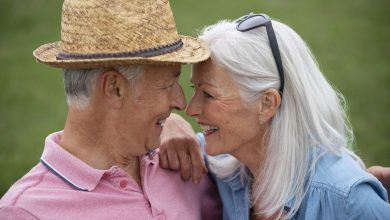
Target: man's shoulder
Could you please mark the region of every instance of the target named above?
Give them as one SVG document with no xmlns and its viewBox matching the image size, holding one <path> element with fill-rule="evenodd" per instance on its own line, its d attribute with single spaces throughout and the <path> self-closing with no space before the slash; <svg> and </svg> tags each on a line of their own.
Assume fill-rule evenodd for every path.
<svg viewBox="0 0 390 220">
<path fill-rule="evenodd" d="M 48 172 L 48 171 L 45 167 L 40 164 L 38 164 L 35 166 L 27 173 L 13 184 L 0 200 L 0 207 L 17 205 L 20 201 L 24 200 L 26 196 L 26 194 L 33 192 L 34 192 L 35 188 L 43 181 L 44 177 Z"/>
<path fill-rule="evenodd" d="M 144 170 L 141 171 L 143 178 L 143 182 L 144 190 L 161 204 L 170 204 L 170 207 L 175 207 L 176 212 L 182 212 L 179 210 L 184 210 L 188 215 L 197 216 L 200 212 L 202 217 L 198 219 L 219 219 L 221 207 L 220 199 L 217 188 L 208 175 L 204 175 L 199 183 L 194 183 L 190 180 L 186 181 L 182 180 L 179 172 L 161 168 L 158 163 L 160 162 L 158 156 L 156 154 L 152 164 L 148 158 L 144 158 L 141 167 L 148 167 Z M 210 216 L 214 216 L 215 217 L 210 218 Z"/>
<path fill-rule="evenodd" d="M 5 220 L 23 219 L 24 220 L 36 220 L 40 218 L 38 218 L 28 211 L 27 210 L 17 206 L 3 206 L 5 207 L 0 207 L 0 219 Z"/>
<path fill-rule="evenodd" d="M 164 169 L 159 166 L 159 160 L 157 157 L 153 166 L 148 168 L 146 172 L 153 175 L 148 175 L 146 181 L 154 180 L 151 186 L 157 186 L 158 184 L 160 190 L 168 192 L 171 191 L 175 191 L 179 190 L 188 195 L 192 194 L 196 196 L 200 195 L 203 193 L 211 191 L 217 191 L 216 187 L 210 176 L 206 174 L 202 176 L 202 178 L 199 183 L 195 184 L 190 180 L 186 181 L 182 180 L 181 175 L 180 177 L 180 172 L 167 169 Z M 164 186 L 163 189 L 159 186 Z M 158 157 L 158 155 L 155 156 Z"/>
</svg>

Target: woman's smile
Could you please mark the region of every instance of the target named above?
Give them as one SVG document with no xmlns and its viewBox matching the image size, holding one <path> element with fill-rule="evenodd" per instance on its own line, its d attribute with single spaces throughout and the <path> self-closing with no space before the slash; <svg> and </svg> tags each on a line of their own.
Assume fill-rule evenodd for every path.
<svg viewBox="0 0 390 220">
<path fill-rule="evenodd" d="M 206 137 L 218 131 L 220 129 L 217 126 L 204 124 L 199 123 L 200 126 L 203 131 L 203 133 Z"/>
</svg>

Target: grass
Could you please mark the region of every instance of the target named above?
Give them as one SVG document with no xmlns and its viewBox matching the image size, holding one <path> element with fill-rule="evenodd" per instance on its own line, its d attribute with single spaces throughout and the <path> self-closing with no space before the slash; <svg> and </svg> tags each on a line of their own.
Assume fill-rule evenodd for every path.
<svg viewBox="0 0 390 220">
<path fill-rule="evenodd" d="M 387 114 L 390 107 L 390 43 L 390 15 L 387 11 L 390 5 L 389 0 L 346 0 L 342 1 L 330 0 L 260 0 L 224 1 L 220 0 L 208 1 L 183 0 L 179 1 L 171 0 L 171 5 L 176 21 L 179 33 L 194 36 L 203 26 L 212 24 L 224 18 L 233 19 L 250 12 L 264 12 L 294 28 L 308 43 L 317 57 L 322 70 L 335 87 L 344 94 L 350 107 L 350 115 L 356 138 L 355 148 L 367 165 L 380 164 L 390 167 L 390 118 Z M 18 179 L 40 160 L 45 138 L 49 133 L 62 129 L 66 115 L 66 108 L 61 75 L 59 70 L 36 64 L 32 56 L 32 51 L 41 44 L 56 41 L 60 38 L 60 16 L 62 2 L 57 0 L 0 0 L 0 163 L 0 195 L 4 194 L 11 184 Z M 191 91 L 187 84 L 190 67 L 184 66 L 182 80 L 187 98 L 191 97 Z"/>
</svg>

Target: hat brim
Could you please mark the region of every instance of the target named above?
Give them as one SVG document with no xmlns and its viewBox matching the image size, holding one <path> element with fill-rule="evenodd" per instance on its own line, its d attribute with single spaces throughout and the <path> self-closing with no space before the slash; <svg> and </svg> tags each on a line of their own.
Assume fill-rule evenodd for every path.
<svg viewBox="0 0 390 220">
<path fill-rule="evenodd" d="M 81 69 L 92 68 L 97 68 L 110 67 L 118 65 L 135 64 L 165 65 L 182 64 L 189 64 L 201 62 L 209 58 L 210 53 L 205 43 L 198 39 L 187 36 L 180 36 L 184 45 L 179 49 L 175 51 L 161 55 L 150 57 L 134 57 L 112 58 L 86 59 L 64 60 L 58 60 L 57 56 L 61 51 L 60 46 L 60 42 L 56 42 L 43 45 L 34 50 L 33 54 L 37 61 L 38 62 L 54 67 L 59 68 Z"/>
</svg>

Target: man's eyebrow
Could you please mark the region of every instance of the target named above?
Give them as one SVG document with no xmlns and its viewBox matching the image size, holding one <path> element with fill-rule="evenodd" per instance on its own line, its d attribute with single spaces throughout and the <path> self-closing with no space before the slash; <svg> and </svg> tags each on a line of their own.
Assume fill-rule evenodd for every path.
<svg viewBox="0 0 390 220">
<path fill-rule="evenodd" d="M 170 75 L 174 78 L 167 78 L 162 81 L 166 82 L 170 82 L 172 80 L 176 79 L 180 77 L 181 71 L 177 71 L 179 72 L 171 72 L 172 75 Z"/>
<path fill-rule="evenodd" d="M 199 83 L 199 86 L 204 85 L 205 85 L 216 88 L 218 87 L 214 85 L 209 83 L 210 82 L 203 82 L 203 81 Z M 189 82 L 192 84 L 194 84 L 194 83 L 192 79 L 193 78 L 189 78 Z"/>
<path fill-rule="evenodd" d="M 204 85 L 205 85 L 216 88 L 218 87 L 206 81 L 203 81 L 199 83 L 199 86 Z"/>
<path fill-rule="evenodd" d="M 177 71 L 179 72 L 174 73 L 174 77 L 177 78 L 180 76 L 181 72 L 182 71 Z"/>
</svg>

